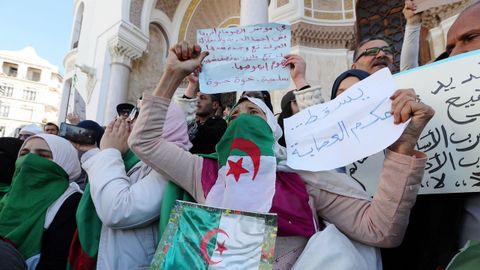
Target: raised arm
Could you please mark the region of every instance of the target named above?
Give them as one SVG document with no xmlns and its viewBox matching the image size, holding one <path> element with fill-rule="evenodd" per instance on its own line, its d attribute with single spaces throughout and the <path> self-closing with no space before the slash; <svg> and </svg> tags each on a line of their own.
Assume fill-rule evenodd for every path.
<svg viewBox="0 0 480 270">
<path fill-rule="evenodd" d="M 317 212 L 328 221 L 334 223 L 341 230 L 354 239 L 367 244 L 382 247 L 392 247 L 400 244 L 407 226 L 410 210 L 414 203 L 423 175 L 426 162 L 426 154 L 415 150 L 416 143 L 426 125 L 435 113 L 432 108 L 418 101 L 413 89 L 397 90 L 391 97 L 392 101 L 392 115 L 396 124 L 411 120 L 407 127 L 398 140 L 388 148 L 381 175 L 379 187 L 372 202 L 334 194 L 323 190 L 311 191 L 316 197 Z"/>
<path fill-rule="evenodd" d="M 417 67 L 418 67 L 419 63 L 420 32 L 421 28 L 421 13 L 415 13 L 416 7 L 415 3 L 410 0 L 406 0 L 405 5 L 403 11 L 406 21 L 404 37 L 400 59 L 400 70 L 402 71 Z"/>
<path fill-rule="evenodd" d="M 198 72 L 201 62 L 207 53 L 201 51 L 200 47 L 191 45 L 186 42 L 182 42 L 170 49 L 166 67 L 162 77 L 160 81 L 152 95 L 144 94 L 142 109 L 135 125 L 129 138 L 129 144 L 132 150 L 146 163 L 158 172 L 164 173 L 174 182 L 191 194 L 200 203 L 205 200 L 201 182 L 201 177 L 203 162 L 203 158 L 193 155 L 170 142 L 166 141 L 163 137 L 166 113 L 173 95 L 175 91 L 185 77 L 194 71 Z"/>
</svg>

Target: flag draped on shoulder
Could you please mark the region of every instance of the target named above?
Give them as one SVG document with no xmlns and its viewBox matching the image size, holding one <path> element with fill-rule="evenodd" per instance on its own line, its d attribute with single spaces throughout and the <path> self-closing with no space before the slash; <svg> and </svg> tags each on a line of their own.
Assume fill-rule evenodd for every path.
<svg viewBox="0 0 480 270">
<path fill-rule="evenodd" d="M 276 215 L 254 213 L 215 208 L 187 202 L 177 201 L 170 217 L 170 221 L 156 251 L 152 264 L 152 269 L 272 269 L 274 257 L 274 249 L 277 230 L 276 223 Z"/>
<path fill-rule="evenodd" d="M 67 264 L 67 269 L 74 270 L 91 270 L 96 268 L 97 257 L 101 231 L 102 223 L 98 216 L 90 194 L 90 186 L 88 183 L 78 206 L 76 216 L 77 224 L 77 228 L 70 246 L 69 254 Z M 137 164 L 140 160 L 130 149 L 122 157 L 124 162 L 126 173 Z"/>
</svg>

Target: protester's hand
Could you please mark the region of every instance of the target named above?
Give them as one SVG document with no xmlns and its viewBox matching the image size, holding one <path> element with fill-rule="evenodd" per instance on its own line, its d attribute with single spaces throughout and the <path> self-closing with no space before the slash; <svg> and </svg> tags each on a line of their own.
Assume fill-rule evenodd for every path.
<svg viewBox="0 0 480 270">
<path fill-rule="evenodd" d="M 66 117 L 69 122 L 73 125 L 77 125 L 80 121 L 80 117 L 75 113 L 73 112 L 69 112 L 71 113 L 68 113 Z"/>
<path fill-rule="evenodd" d="M 197 44 L 192 44 L 186 41 L 179 42 L 171 48 L 170 48 L 166 67 L 167 71 L 173 72 L 178 75 L 185 77 L 195 71 L 197 72 L 201 70 L 201 63 L 204 58 L 208 55 L 208 52 L 202 51 L 200 46 Z"/>
<path fill-rule="evenodd" d="M 419 13 L 415 13 L 417 8 L 416 4 L 411 0 L 406 0 L 405 3 L 403 10 L 403 13 L 407 22 L 407 25 L 411 25 L 420 23 L 421 21 L 421 12 Z"/>
<path fill-rule="evenodd" d="M 410 123 L 397 141 L 388 148 L 391 150 L 403 154 L 412 155 L 414 151 L 414 148 L 423 130 L 427 124 L 434 115 L 434 110 L 429 106 L 421 102 L 416 95 L 415 91 L 412 89 L 402 89 L 397 91 L 391 96 L 392 104 L 392 112 L 395 124 L 404 123 L 408 120 L 411 119 Z"/>
<path fill-rule="evenodd" d="M 188 84 L 184 94 L 188 97 L 191 98 L 195 98 L 196 96 L 196 94 L 199 88 L 199 81 L 198 74 L 197 74 L 194 72 L 191 73 L 191 74 L 187 76 Z"/>
<path fill-rule="evenodd" d="M 105 131 L 100 143 L 100 149 L 114 148 L 118 150 L 123 154 L 127 152 L 129 148 L 127 142 L 131 129 L 130 124 L 125 120 L 118 117 L 115 121 L 110 122 Z"/>
<path fill-rule="evenodd" d="M 169 53 L 167 59 L 167 63 L 163 74 L 152 95 L 170 99 L 171 99 L 177 88 L 186 77 L 193 72 L 198 74 L 201 70 L 201 64 L 203 60 L 209 53 L 205 51 L 202 51 L 200 46 L 197 44 L 191 44 L 185 41 L 183 41 L 175 45 L 169 49 Z"/>
<path fill-rule="evenodd" d="M 283 64 L 285 66 L 290 65 L 290 71 L 292 79 L 297 89 L 299 89 L 309 84 L 307 83 L 306 78 L 306 64 L 304 60 L 301 56 L 293 54 L 289 54 L 284 56 L 285 60 Z"/>
</svg>

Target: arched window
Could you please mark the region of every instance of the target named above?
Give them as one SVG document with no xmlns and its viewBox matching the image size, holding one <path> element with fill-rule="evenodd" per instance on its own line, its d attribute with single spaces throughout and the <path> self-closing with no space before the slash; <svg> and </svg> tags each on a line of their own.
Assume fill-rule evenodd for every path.
<svg viewBox="0 0 480 270">
<path fill-rule="evenodd" d="M 404 0 L 358 0 L 356 8 L 358 42 L 370 38 L 378 36 L 382 36 L 386 42 L 392 45 L 395 49 L 395 65 L 398 71 L 400 57 L 400 53 L 403 41 L 405 21 L 402 11 L 403 10 Z"/>
<path fill-rule="evenodd" d="M 73 33 L 72 40 L 71 48 L 74 49 L 78 47 L 79 40 L 80 36 L 83 18 L 84 7 L 84 3 L 81 3 L 77 11 L 75 18 Z"/>
</svg>

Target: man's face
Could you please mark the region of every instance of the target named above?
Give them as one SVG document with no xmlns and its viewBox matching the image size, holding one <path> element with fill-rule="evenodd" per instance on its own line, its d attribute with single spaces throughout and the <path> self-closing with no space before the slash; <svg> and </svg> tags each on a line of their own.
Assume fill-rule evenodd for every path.
<svg viewBox="0 0 480 270">
<path fill-rule="evenodd" d="M 59 132 L 56 126 L 52 125 L 46 125 L 44 129 L 45 133 L 49 134 L 58 135 L 58 131 Z"/>
<path fill-rule="evenodd" d="M 208 116 L 214 113 L 218 107 L 218 103 L 212 101 L 212 97 L 210 95 L 199 92 L 197 94 L 197 110 L 196 114 L 203 117 Z"/>
<path fill-rule="evenodd" d="M 387 66 L 393 72 L 394 64 L 393 66 L 394 60 L 393 53 L 388 52 L 389 46 L 385 41 L 381 40 L 373 40 L 366 43 L 359 48 L 357 57 L 352 65 L 352 69 L 360 69 L 372 74 L 381 69 Z M 371 48 L 383 48 L 376 53 L 371 53 L 374 49 Z"/>
<path fill-rule="evenodd" d="M 447 45 L 446 49 L 450 56 L 452 56 L 466 52 L 475 50 L 480 49 L 480 4 L 474 7 L 461 14 L 451 27 L 448 32 L 447 37 Z"/>
</svg>

